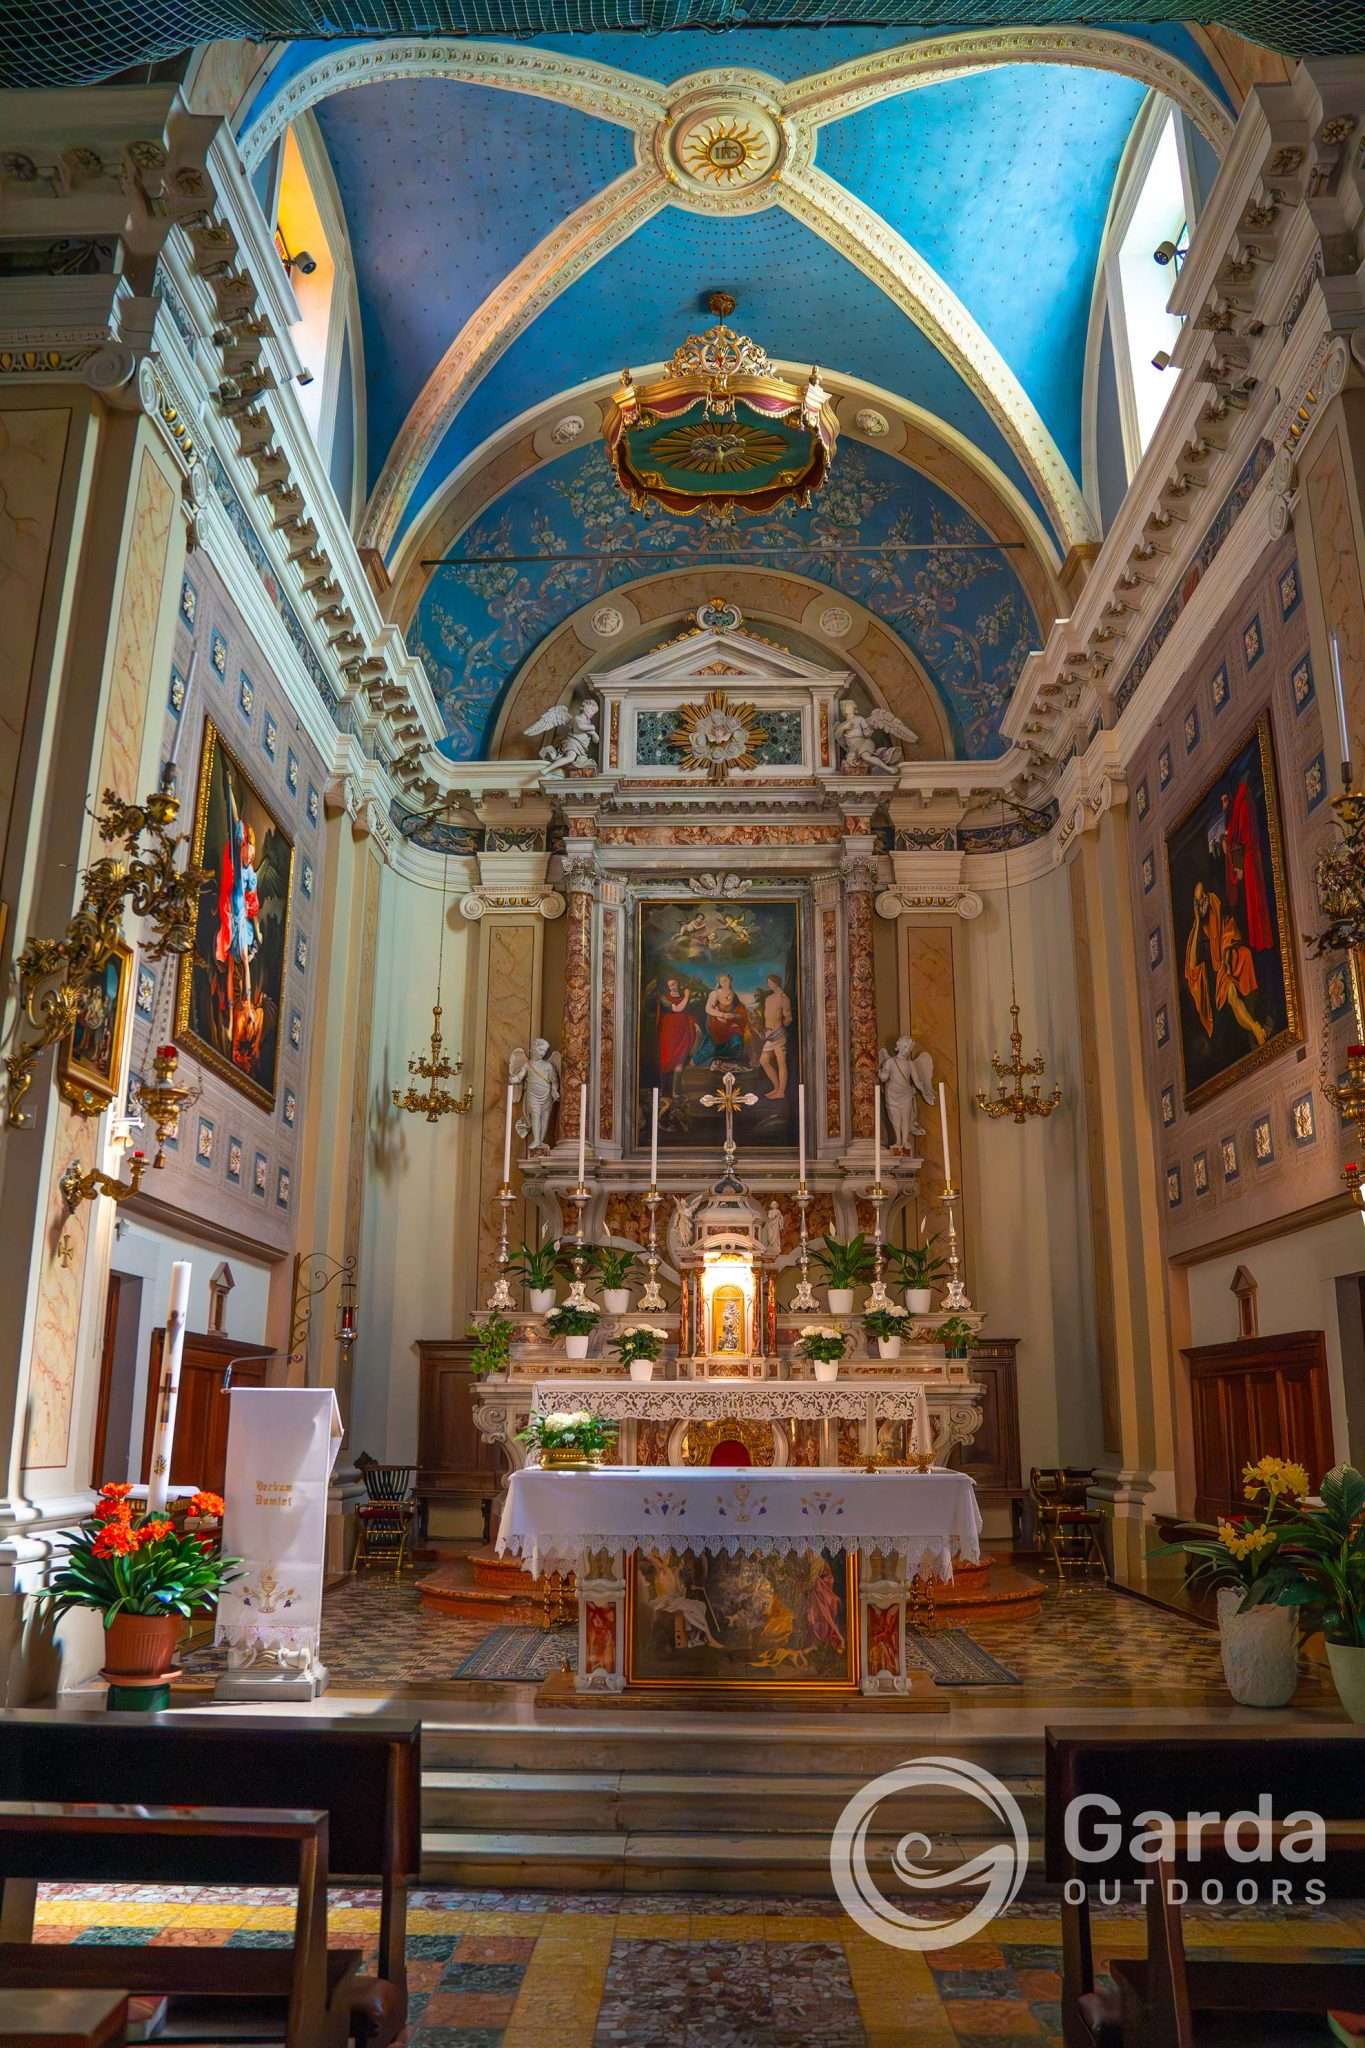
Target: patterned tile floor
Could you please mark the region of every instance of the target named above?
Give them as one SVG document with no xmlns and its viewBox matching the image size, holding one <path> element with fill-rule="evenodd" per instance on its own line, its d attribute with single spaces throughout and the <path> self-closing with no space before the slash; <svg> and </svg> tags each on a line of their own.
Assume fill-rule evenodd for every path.
<svg viewBox="0 0 1365 2048">
<path fill-rule="evenodd" d="M 732 1896 L 523 1894 L 425 1889 L 414 1894 L 409 1915 L 410 2024 L 402 2048 L 903 2048 L 1055 2048 L 1060 2042 L 1060 1934 L 1053 1907 L 1045 1901 L 1020 1901 L 981 1940 L 925 1958 L 892 1951 L 859 1930 L 833 1901 Z M 289 1946 L 292 1908 L 288 1892 L 91 1887 L 47 1887 L 38 1906 L 39 1939 L 50 1942 Z M 1255 1908 L 1232 1914 L 1190 1914 L 1189 1943 L 1201 1952 L 1291 1961 L 1331 1952 L 1365 1963 L 1365 1911 L 1296 1912 L 1288 1929 Z M 332 1894 L 329 1933 L 334 1945 L 373 1948 L 378 1922 L 378 1894 L 339 1889 Z M 1096 1924 L 1097 1956 L 1140 1953 L 1145 1931 L 1135 1912 L 1101 1913 Z M 1328 2041 L 1325 2026 L 1314 2023 L 1277 2032 L 1259 2022 L 1239 2038 L 1240 2048 L 1303 2048 Z"/>
</svg>

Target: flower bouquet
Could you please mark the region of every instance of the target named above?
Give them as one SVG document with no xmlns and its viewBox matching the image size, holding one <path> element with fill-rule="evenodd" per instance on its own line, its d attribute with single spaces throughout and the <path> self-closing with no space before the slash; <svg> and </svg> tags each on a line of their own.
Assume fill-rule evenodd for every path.
<svg viewBox="0 0 1365 2048">
<path fill-rule="evenodd" d="M 562 1301 L 547 1317 L 547 1328 L 551 1337 L 564 1337 L 566 1354 L 572 1358 L 586 1358 L 590 1337 L 600 1318 L 600 1311 L 593 1307 L 583 1307 Z"/>
<path fill-rule="evenodd" d="M 847 1343 L 845 1334 L 828 1326 L 815 1325 L 802 1327 L 797 1348 L 798 1353 L 812 1364 L 816 1380 L 831 1381 L 837 1377 L 839 1363 L 844 1355 Z"/>
<path fill-rule="evenodd" d="M 612 1341 L 611 1346 L 621 1364 L 628 1369 L 633 1380 L 646 1381 L 652 1378 L 654 1364 L 660 1356 L 668 1335 L 664 1328 L 642 1323 L 633 1323 L 622 1328 Z"/>
<path fill-rule="evenodd" d="M 615 1442 L 618 1432 L 617 1423 L 587 1411 L 559 1412 L 531 1415 L 525 1428 L 518 1433 L 518 1441 L 525 1442 L 538 1452 L 541 1468 L 547 1470 L 580 1470 L 600 1466 L 604 1461 L 604 1454 Z"/>
</svg>

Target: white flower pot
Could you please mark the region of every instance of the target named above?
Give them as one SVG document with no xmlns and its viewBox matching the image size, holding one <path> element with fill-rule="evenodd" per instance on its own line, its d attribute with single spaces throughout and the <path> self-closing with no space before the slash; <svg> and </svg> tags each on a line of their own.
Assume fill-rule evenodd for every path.
<svg viewBox="0 0 1365 2048">
<path fill-rule="evenodd" d="M 883 1359 L 898 1359 L 901 1354 L 902 1339 L 898 1336 L 891 1338 L 878 1338 L 877 1343 L 879 1356 Z"/>
<path fill-rule="evenodd" d="M 829 1312 L 835 1315 L 847 1315 L 853 1312 L 854 1292 L 852 1288 L 843 1289 L 829 1288 L 827 1293 Z"/>
<path fill-rule="evenodd" d="M 813 1364 L 814 1376 L 817 1381 L 828 1383 L 837 1380 L 839 1369 L 839 1360 L 815 1360 Z"/>
<path fill-rule="evenodd" d="M 905 1293 L 905 1305 L 912 1315 L 929 1315 L 932 1311 L 933 1296 L 931 1288 L 906 1288 Z"/>
<path fill-rule="evenodd" d="M 548 1288 L 532 1288 L 528 1290 L 530 1312 L 534 1314 L 548 1314 L 555 1306 L 555 1290 L 552 1286 Z"/>
<path fill-rule="evenodd" d="M 648 1359 L 639 1358 L 629 1361 L 629 1373 L 632 1381 L 645 1383 L 652 1380 L 655 1361 Z"/>
<path fill-rule="evenodd" d="M 613 1315 L 623 1315 L 629 1313 L 631 1304 L 630 1289 L 604 1289 L 603 1294 L 604 1307 L 607 1313 Z"/>
<path fill-rule="evenodd" d="M 1260 1707 L 1282 1707 L 1290 1701 L 1298 1684 L 1298 1617 L 1293 1609 L 1266 1605 L 1238 1613 L 1243 1589 L 1226 1585 L 1218 1590 L 1217 1604 L 1224 1675 L 1233 1699 L 1241 1705 Z M 1365 1694 L 1361 1706 L 1365 1713 Z"/>
<path fill-rule="evenodd" d="M 1355 1724 L 1365 1724 L 1365 1646 L 1330 1643 L 1326 1645 L 1328 1661 L 1340 1702 L 1349 1719 Z"/>
<path fill-rule="evenodd" d="M 566 1335 L 564 1340 L 567 1358 L 580 1360 L 585 1359 L 588 1354 L 590 1339 L 590 1333 L 575 1335 Z"/>
</svg>

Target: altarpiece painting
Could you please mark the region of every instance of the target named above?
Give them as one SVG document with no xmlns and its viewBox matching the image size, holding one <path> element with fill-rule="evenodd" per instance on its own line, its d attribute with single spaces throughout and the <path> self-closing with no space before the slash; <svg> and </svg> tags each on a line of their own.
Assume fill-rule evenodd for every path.
<svg viewBox="0 0 1365 2048">
<path fill-rule="evenodd" d="M 664 1685 L 702 1683 L 723 1686 L 779 1686 L 796 1681 L 837 1690 L 855 1690 L 858 1683 L 857 1559 L 840 1552 L 816 1550 L 768 1555 L 634 1552 L 630 1587 L 626 1671 L 630 1683 Z"/>
<path fill-rule="evenodd" d="M 1219 774 L 1166 838 L 1167 863 L 1178 973 L 1179 1033 L 1186 1108 L 1196 1107 L 1300 1039 L 1299 1008 L 1270 719 L 1266 712 Z"/>
<path fill-rule="evenodd" d="M 660 1145 L 718 1148 L 724 1132 L 721 1110 L 703 1104 L 723 1070 L 732 1069 L 744 1091 L 759 1098 L 737 1121 L 736 1134 L 744 1147 L 794 1148 L 797 1142 L 797 1089 L 804 1075 L 799 983 L 800 903 L 794 898 L 756 900 L 694 897 L 644 901 L 638 911 L 636 1139 L 643 1146 L 649 1143 L 652 1089 L 660 1090 Z"/>
</svg>

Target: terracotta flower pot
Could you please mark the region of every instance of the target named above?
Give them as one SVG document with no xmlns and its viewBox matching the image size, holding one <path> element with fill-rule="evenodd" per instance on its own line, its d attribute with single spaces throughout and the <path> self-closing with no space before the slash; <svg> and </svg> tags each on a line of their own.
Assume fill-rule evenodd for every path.
<svg viewBox="0 0 1365 2048">
<path fill-rule="evenodd" d="M 125 1611 L 116 1616 L 105 1633 L 106 1660 L 102 1675 L 114 1684 L 157 1679 L 170 1670 L 175 1651 L 185 1627 L 184 1619 L 176 1614 L 151 1616 L 133 1615 Z"/>
</svg>

